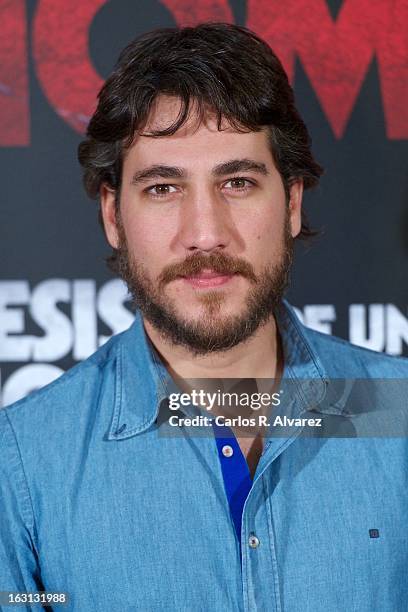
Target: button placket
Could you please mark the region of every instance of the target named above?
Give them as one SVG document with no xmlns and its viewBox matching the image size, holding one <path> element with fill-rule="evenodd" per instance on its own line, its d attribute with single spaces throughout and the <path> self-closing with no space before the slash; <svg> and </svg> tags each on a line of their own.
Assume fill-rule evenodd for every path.
<svg viewBox="0 0 408 612">
<path fill-rule="evenodd" d="M 228 445 L 224 445 L 222 448 L 222 455 L 228 458 L 232 456 L 234 452 L 232 446 Z"/>
<path fill-rule="evenodd" d="M 248 539 L 248 544 L 250 548 L 255 549 L 260 545 L 260 542 L 257 536 L 253 533 L 251 533 Z"/>
</svg>

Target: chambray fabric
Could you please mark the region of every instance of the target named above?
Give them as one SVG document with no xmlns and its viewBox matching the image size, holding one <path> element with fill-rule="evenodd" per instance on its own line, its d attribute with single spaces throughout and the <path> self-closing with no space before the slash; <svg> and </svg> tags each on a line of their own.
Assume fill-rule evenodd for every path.
<svg viewBox="0 0 408 612">
<path fill-rule="evenodd" d="M 0 591 L 68 591 L 71 604 L 57 609 L 84 612 L 154 612 L 261 611 L 282 612 L 402 612 L 408 610 L 408 446 L 406 438 L 343 438 L 301 437 L 295 434 L 267 439 L 242 515 L 241 553 L 230 513 L 214 436 L 196 436 L 186 432 L 176 436 L 164 435 L 169 421 L 157 419 L 165 403 L 166 372 L 149 346 L 139 314 L 129 330 L 112 338 L 99 351 L 50 385 L 0 412 Z M 276 313 L 285 359 L 284 377 L 297 385 L 301 379 L 311 379 L 295 393 L 290 412 L 298 416 L 330 395 L 331 379 L 352 377 L 367 378 L 408 378 L 408 361 L 368 351 L 303 327 L 287 302 Z M 342 415 L 342 401 L 328 402 L 333 415 Z M 248 543 L 252 533 L 259 539 L 259 547 L 251 548 Z M 371 529 L 377 529 L 379 538 L 368 535 Z"/>
</svg>

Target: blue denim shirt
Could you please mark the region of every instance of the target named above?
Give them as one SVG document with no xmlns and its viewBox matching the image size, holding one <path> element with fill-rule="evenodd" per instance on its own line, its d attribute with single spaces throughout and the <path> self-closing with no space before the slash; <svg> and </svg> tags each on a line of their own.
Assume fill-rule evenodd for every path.
<svg viewBox="0 0 408 612">
<path fill-rule="evenodd" d="M 408 610 L 408 446 L 406 437 L 302 437 L 297 434 L 268 438 L 243 510 L 240 548 L 229 509 L 214 436 L 161 436 L 157 418 L 165 397 L 166 372 L 149 346 L 139 314 L 130 330 L 114 337 L 95 354 L 46 387 L 0 412 L 0 591 L 67 591 L 71 602 L 61 609 L 87 612 L 166 611 L 400 612 Z M 298 416 L 326 397 L 328 412 L 340 416 L 345 407 L 343 396 L 330 400 L 331 378 L 408 378 L 407 361 L 362 349 L 303 327 L 287 302 L 276 313 L 285 359 L 284 377 L 295 384 L 306 379 L 291 403 L 291 414 Z M 387 409 L 387 395 L 378 400 Z"/>
</svg>

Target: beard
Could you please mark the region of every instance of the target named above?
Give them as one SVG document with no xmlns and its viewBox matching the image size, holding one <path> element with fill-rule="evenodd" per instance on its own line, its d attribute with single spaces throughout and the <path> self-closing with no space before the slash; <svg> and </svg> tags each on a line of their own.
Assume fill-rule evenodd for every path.
<svg viewBox="0 0 408 612">
<path fill-rule="evenodd" d="M 263 325 L 267 322 L 280 302 L 289 283 L 289 276 L 293 258 L 294 242 L 290 230 L 288 211 L 286 214 L 279 261 L 266 267 L 260 274 L 256 275 L 251 264 L 243 259 L 233 257 L 221 251 L 215 251 L 207 255 L 201 251 L 197 251 L 182 262 L 169 265 L 165 267 L 154 284 L 142 263 L 134 260 L 129 250 L 124 230 L 119 215 L 117 221 L 119 244 L 114 257 L 110 258 L 111 267 L 120 275 L 126 284 L 134 306 L 140 309 L 142 315 L 160 334 L 164 341 L 187 348 L 193 355 L 204 355 L 216 352 L 226 351 L 247 340 Z M 187 320 L 178 310 L 164 292 L 165 286 L 177 278 L 197 275 L 204 269 L 210 269 L 220 274 L 239 274 L 248 280 L 250 284 L 242 312 L 234 315 L 222 315 L 222 306 L 227 298 L 222 291 L 207 291 L 197 297 L 202 306 L 202 312 L 197 320 Z"/>
</svg>

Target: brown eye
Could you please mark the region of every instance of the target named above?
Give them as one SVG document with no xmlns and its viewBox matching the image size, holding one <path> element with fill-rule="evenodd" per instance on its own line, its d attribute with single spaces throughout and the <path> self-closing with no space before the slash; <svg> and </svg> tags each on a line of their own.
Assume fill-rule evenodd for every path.
<svg viewBox="0 0 408 612">
<path fill-rule="evenodd" d="M 161 195 L 169 193 L 169 185 L 158 185 L 154 187 L 155 193 Z"/>
<path fill-rule="evenodd" d="M 233 191 L 241 192 L 245 192 L 251 189 L 254 185 L 254 183 L 248 179 L 239 177 L 234 178 L 230 179 L 224 184 L 224 188 Z"/>
<path fill-rule="evenodd" d="M 235 188 L 241 189 L 245 187 L 246 185 L 246 180 L 244 179 L 239 178 L 235 179 L 232 179 L 231 182 L 232 186 Z"/>
<path fill-rule="evenodd" d="M 150 187 L 146 190 L 147 192 L 148 193 L 154 197 L 159 197 L 166 196 L 176 191 L 176 189 L 173 185 L 165 184 L 158 184 Z"/>
</svg>

